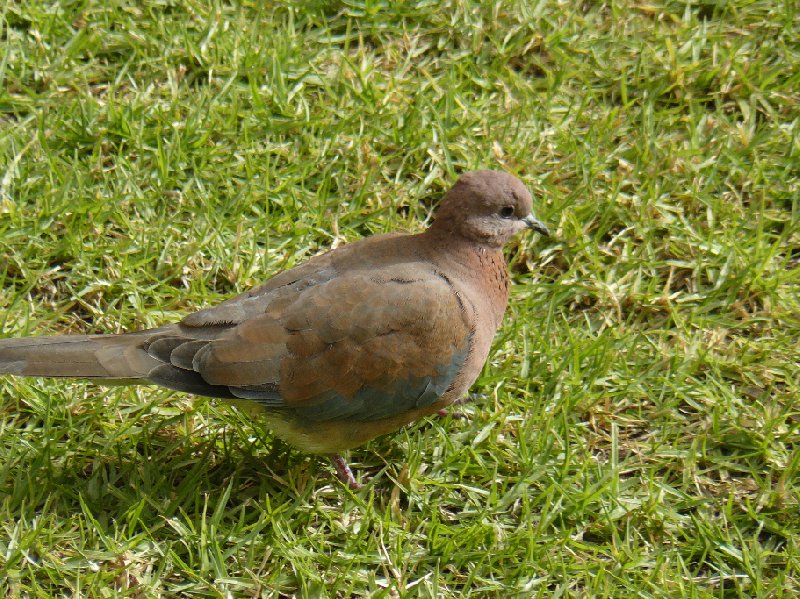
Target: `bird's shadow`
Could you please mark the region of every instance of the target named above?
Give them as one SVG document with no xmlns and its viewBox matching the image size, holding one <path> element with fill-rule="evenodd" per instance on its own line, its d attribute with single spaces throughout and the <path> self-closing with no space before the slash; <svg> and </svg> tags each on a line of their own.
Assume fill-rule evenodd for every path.
<svg viewBox="0 0 800 599">
<path fill-rule="evenodd" d="M 132 430 L 116 439 L 92 435 L 78 440 L 65 435 L 28 446 L 5 471 L 10 475 L 0 482 L 0 496 L 9 497 L 11 511 L 47 511 L 70 519 L 77 512 L 89 512 L 96 524 L 124 521 L 134 515 L 139 521 L 152 523 L 212 509 L 222 495 L 230 506 L 245 506 L 254 502 L 309 504 L 321 501 L 339 504 L 354 493 L 340 483 L 324 457 L 306 455 L 291 447 L 257 424 L 237 415 L 207 420 L 207 426 L 191 430 L 184 428 L 184 414 L 164 417 L 157 414 L 145 414 L 125 423 Z M 375 446 L 378 451 L 358 450 L 358 475 L 369 482 L 363 494 L 385 495 L 395 484 L 391 476 L 384 476 L 388 463 L 379 453 L 402 464 L 403 454 L 389 436 Z"/>
<path fill-rule="evenodd" d="M 183 515 L 202 515 L 223 498 L 229 506 L 245 506 L 255 503 L 307 505 L 323 502 L 340 506 L 350 501 L 375 501 L 377 505 L 406 494 L 408 447 L 406 435 L 386 435 L 351 453 L 355 472 L 365 487 L 356 493 L 340 482 L 325 457 L 306 455 L 273 436 L 258 420 L 229 407 L 196 410 L 201 404 L 179 409 L 157 397 L 120 409 L 121 417 L 112 423 L 104 423 L 91 414 L 81 426 L 72 427 L 64 408 L 52 419 L 60 424 L 52 428 L 41 426 L 38 430 L 50 430 L 51 436 L 42 435 L 14 457 L 14 463 L 5 465 L 0 476 L 0 496 L 8 497 L 10 510 L 22 513 L 47 511 L 68 519 L 78 512 L 89 512 L 97 525 L 133 519 L 152 524 Z M 433 417 L 414 426 L 424 431 L 442 420 Z M 43 412 L 30 411 L 27 416 L 47 420 Z M 74 430 L 81 430 L 83 438 L 73 438 Z M 422 432 L 405 429 L 414 436 Z"/>
</svg>

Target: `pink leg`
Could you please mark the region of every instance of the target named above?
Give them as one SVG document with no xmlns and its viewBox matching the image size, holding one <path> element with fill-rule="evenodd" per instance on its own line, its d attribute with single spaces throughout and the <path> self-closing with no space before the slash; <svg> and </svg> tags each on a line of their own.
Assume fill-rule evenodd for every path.
<svg viewBox="0 0 800 599">
<path fill-rule="evenodd" d="M 343 483 L 347 484 L 350 489 L 355 490 L 362 488 L 362 485 L 358 483 L 355 479 L 351 469 L 341 455 L 337 454 L 331 454 L 329 457 L 333 465 L 337 472 L 338 477 Z"/>
<path fill-rule="evenodd" d="M 468 415 L 463 412 L 457 411 L 450 412 L 448 408 L 445 408 L 438 410 L 437 415 L 440 417 L 444 417 L 448 415 L 448 414 L 457 419 L 469 419 Z M 473 395 L 468 395 L 468 396 L 458 399 L 451 403 L 450 406 L 462 405 L 473 401 L 478 397 Z"/>
</svg>

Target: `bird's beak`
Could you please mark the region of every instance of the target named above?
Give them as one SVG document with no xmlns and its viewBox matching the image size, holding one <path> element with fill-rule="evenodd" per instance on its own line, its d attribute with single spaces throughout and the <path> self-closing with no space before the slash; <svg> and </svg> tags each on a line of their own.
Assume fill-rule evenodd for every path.
<svg viewBox="0 0 800 599">
<path fill-rule="evenodd" d="M 522 219 L 526 226 L 531 229 L 545 236 L 550 236 L 550 232 L 546 225 L 536 218 L 533 214 L 529 214 L 529 215 Z"/>
</svg>

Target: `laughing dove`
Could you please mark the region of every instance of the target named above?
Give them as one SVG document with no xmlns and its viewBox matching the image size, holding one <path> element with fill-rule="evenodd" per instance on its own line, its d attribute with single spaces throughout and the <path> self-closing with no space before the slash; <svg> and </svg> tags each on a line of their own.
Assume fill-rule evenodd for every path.
<svg viewBox="0 0 800 599">
<path fill-rule="evenodd" d="M 0 374 L 47 377 L 77 377 L 102 382 L 160 385 L 174 390 L 227 400 L 234 404 L 255 408 L 278 436 L 306 452 L 330 455 L 340 478 L 354 488 L 358 486 L 340 453 L 427 415 L 433 414 L 462 397 L 480 373 L 509 299 L 509 277 L 501 247 L 526 227 L 547 235 L 547 229 L 531 212 L 531 196 L 518 179 L 504 172 L 479 171 L 463 174 L 441 201 L 434 224 L 418 235 L 386 234 L 345 245 L 277 275 L 251 291 L 189 315 L 176 324 L 119 335 L 87 335 L 0 339 Z"/>
</svg>

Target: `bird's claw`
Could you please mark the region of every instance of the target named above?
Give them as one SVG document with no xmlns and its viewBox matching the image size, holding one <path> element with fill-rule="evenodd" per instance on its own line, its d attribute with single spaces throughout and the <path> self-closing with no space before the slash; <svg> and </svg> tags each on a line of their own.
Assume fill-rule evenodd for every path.
<svg viewBox="0 0 800 599">
<path fill-rule="evenodd" d="M 471 417 L 467 413 L 459 411 L 450 411 L 446 408 L 442 408 L 436 412 L 439 417 L 444 417 L 449 416 L 456 419 L 462 419 L 467 420 Z M 470 394 L 452 402 L 450 406 L 462 405 L 476 401 L 483 398 L 483 396 L 478 394 Z"/>
</svg>

